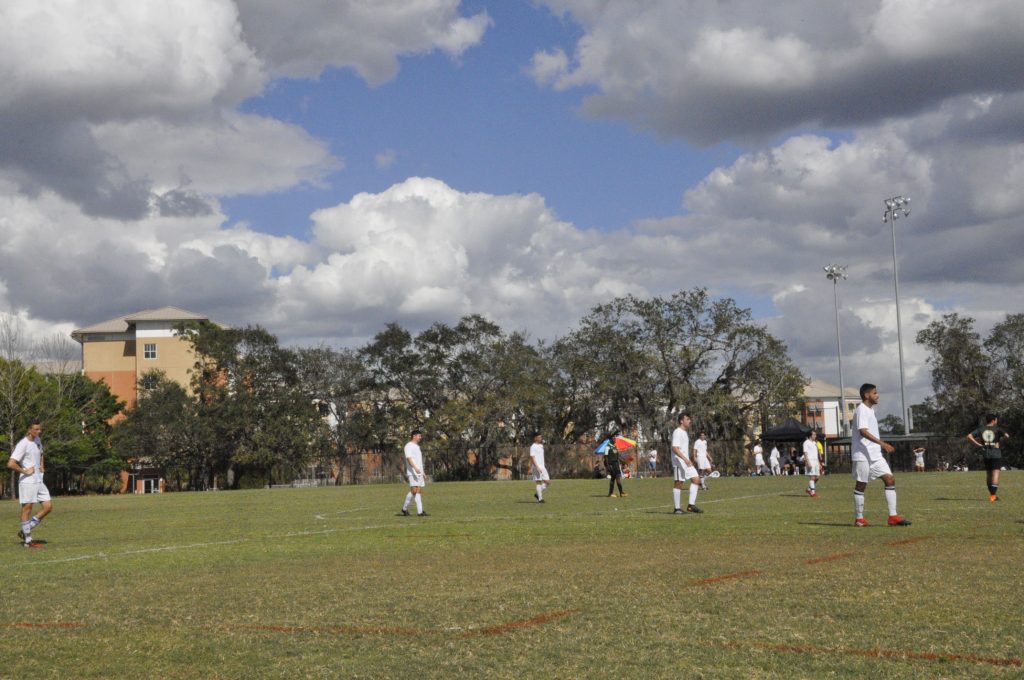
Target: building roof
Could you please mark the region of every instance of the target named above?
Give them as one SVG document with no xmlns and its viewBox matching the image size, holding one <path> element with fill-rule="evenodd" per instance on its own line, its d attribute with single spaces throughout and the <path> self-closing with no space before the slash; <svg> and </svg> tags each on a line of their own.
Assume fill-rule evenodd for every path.
<svg viewBox="0 0 1024 680">
<path fill-rule="evenodd" d="M 803 394 L 805 399 L 816 398 L 821 398 L 838 399 L 840 392 L 839 387 L 818 379 L 812 379 L 810 383 L 805 388 Z M 858 389 L 846 386 L 844 391 L 847 399 L 854 399 L 859 401 L 859 394 Z"/>
<path fill-rule="evenodd" d="M 108 320 L 86 327 L 74 330 L 71 334 L 72 338 L 79 341 L 86 335 L 104 333 L 126 333 L 132 325 L 140 321 L 210 321 L 208 317 L 186 310 L 171 306 L 167 306 L 162 308 L 146 310 Z"/>
</svg>

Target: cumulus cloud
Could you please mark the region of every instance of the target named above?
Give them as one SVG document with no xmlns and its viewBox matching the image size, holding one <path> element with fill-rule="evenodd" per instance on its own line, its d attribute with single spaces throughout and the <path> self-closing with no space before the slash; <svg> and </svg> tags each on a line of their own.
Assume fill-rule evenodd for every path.
<svg viewBox="0 0 1024 680">
<path fill-rule="evenodd" d="M 378 85 L 393 78 L 398 71 L 398 57 L 405 54 L 418 54 L 439 50 L 456 57 L 479 42 L 491 22 L 485 11 L 466 18 L 459 14 L 460 0 L 380 0 L 370 3 L 360 0 L 320 0 L 308 3 L 288 4 L 272 0 L 238 0 L 240 16 L 247 40 L 267 63 L 273 75 L 305 78 L 316 77 L 327 67 L 351 67 L 371 84 Z"/>
<path fill-rule="evenodd" d="M 535 53 L 531 70 L 538 82 L 561 90 L 580 86 L 597 90 L 584 101 L 584 110 L 592 115 L 619 118 L 665 135 L 678 136 L 703 144 L 730 139 L 760 139 L 804 125 L 840 126 L 863 125 L 927 110 L 959 95 L 1019 91 L 1024 87 L 1024 71 L 1015 65 L 1024 62 L 1024 6 L 1014 0 L 980 0 L 971 4 L 930 1 L 853 0 L 823 4 L 809 0 L 773 3 L 770 13 L 756 0 L 678 2 L 670 0 L 637 3 L 626 0 L 543 0 L 544 5 L 577 21 L 585 31 L 569 57 L 560 46 Z"/>
</svg>

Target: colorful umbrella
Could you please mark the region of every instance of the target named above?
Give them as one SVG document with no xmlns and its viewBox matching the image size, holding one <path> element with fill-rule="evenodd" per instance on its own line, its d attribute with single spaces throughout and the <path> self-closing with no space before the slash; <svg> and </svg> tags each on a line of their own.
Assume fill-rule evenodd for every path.
<svg viewBox="0 0 1024 680">
<path fill-rule="evenodd" d="M 615 437 L 602 441 L 595 451 L 596 454 L 601 455 L 606 455 L 609 446 L 614 445 L 616 449 L 622 451 L 636 446 L 636 441 L 620 436 L 615 436 Z"/>
</svg>

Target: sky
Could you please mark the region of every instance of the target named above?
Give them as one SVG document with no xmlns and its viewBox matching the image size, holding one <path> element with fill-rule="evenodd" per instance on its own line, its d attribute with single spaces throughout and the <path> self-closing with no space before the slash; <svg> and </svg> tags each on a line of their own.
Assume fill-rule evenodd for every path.
<svg viewBox="0 0 1024 680">
<path fill-rule="evenodd" d="M 883 224 L 884 198 L 909 195 L 913 211 L 895 224 L 908 403 L 931 393 L 926 353 L 913 342 L 917 331 L 951 311 L 977 319 L 980 332 L 1022 308 L 1024 269 L 1024 4 L 1016 0 L 778 0 L 309 0 L 295 4 L 266 0 L 5 0 L 0 12 L 0 312 L 18 316 L 33 334 L 61 333 L 137 311 L 173 304 L 231 325 L 260 324 L 289 344 L 359 347 L 392 320 L 414 331 L 475 312 L 541 340 L 565 334 L 595 305 L 626 293 L 646 297 L 697 287 L 735 299 L 788 345 L 792 358 L 808 376 L 838 384 L 834 296 L 838 292 L 845 384 L 878 383 L 883 413 L 898 409 L 899 375 L 891 225 Z M 849 266 L 835 292 L 821 268 L 830 262 Z"/>
</svg>

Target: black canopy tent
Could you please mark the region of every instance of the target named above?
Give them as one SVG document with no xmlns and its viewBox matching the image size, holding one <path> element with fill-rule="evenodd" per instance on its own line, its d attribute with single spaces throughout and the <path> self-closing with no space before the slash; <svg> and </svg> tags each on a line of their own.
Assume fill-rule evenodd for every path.
<svg viewBox="0 0 1024 680">
<path fill-rule="evenodd" d="M 804 425 L 791 417 L 781 424 L 765 431 L 761 433 L 761 439 L 767 441 L 785 442 L 794 441 L 802 441 L 806 439 L 812 428 Z"/>
</svg>

